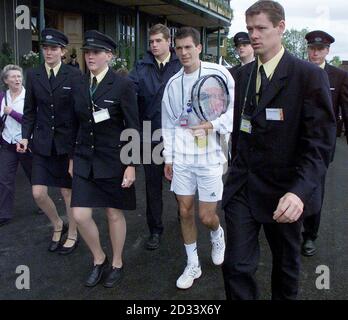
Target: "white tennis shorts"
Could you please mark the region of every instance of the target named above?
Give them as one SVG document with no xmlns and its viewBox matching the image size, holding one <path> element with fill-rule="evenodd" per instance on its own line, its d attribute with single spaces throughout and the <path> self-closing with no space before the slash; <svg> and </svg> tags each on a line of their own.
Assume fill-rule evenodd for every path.
<svg viewBox="0 0 348 320">
<path fill-rule="evenodd" d="M 174 163 L 173 168 L 173 176 L 171 184 L 171 191 L 178 195 L 195 195 L 197 188 L 200 201 L 209 202 L 216 202 L 222 199 L 223 187 L 222 177 L 223 171 L 223 165 L 218 164 L 214 165 L 200 166 L 191 164 L 189 165 Z"/>
</svg>

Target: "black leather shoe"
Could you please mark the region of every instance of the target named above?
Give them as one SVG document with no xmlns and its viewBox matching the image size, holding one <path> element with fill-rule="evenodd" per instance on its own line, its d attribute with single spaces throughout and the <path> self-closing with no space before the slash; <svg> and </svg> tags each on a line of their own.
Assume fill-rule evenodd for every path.
<svg viewBox="0 0 348 320">
<path fill-rule="evenodd" d="M 95 265 L 93 268 L 91 273 L 85 283 L 85 286 L 89 287 L 93 287 L 99 283 L 102 278 L 103 274 L 105 271 L 108 265 L 108 261 L 107 257 L 106 257 L 103 263 L 98 265 Z"/>
<path fill-rule="evenodd" d="M 160 245 L 160 241 L 161 235 L 159 234 L 151 234 L 146 244 L 146 249 L 149 250 L 153 250 L 158 249 Z"/>
<path fill-rule="evenodd" d="M 51 240 L 48 250 L 48 251 L 53 252 L 55 252 L 60 246 L 61 241 L 63 234 L 65 234 L 68 230 L 68 224 L 64 223 L 62 229 L 58 231 L 54 231 L 54 233 L 58 233 L 59 232 L 61 233 L 59 241 L 55 241 Z"/>
<path fill-rule="evenodd" d="M 301 251 L 302 255 L 307 257 L 315 255 L 316 251 L 317 251 L 315 243 L 315 241 L 311 239 L 305 239 L 302 244 Z"/>
<path fill-rule="evenodd" d="M 11 219 L 9 218 L 1 218 L 0 221 L 0 226 L 6 225 L 6 224 L 10 223 Z"/>
<path fill-rule="evenodd" d="M 58 253 L 62 255 L 67 255 L 73 252 L 77 247 L 79 243 L 79 242 L 78 238 L 74 239 L 75 238 L 67 238 L 67 240 L 71 240 L 75 242 L 74 243 L 73 246 L 69 247 L 61 246 L 59 249 Z"/>
<path fill-rule="evenodd" d="M 107 288 L 112 288 L 116 286 L 119 283 L 123 276 L 123 267 L 119 268 L 115 267 L 112 267 L 105 280 L 103 285 Z"/>
</svg>

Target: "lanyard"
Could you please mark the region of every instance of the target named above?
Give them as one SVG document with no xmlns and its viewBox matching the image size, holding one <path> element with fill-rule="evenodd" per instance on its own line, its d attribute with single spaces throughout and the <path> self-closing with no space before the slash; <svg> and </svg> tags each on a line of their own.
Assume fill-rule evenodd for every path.
<svg viewBox="0 0 348 320">
<path fill-rule="evenodd" d="M 247 101 L 250 88 L 250 85 L 253 74 L 255 72 L 255 68 L 257 71 L 257 64 L 256 62 L 250 74 L 247 85 L 246 90 L 246 91 L 243 102 L 242 111 L 241 115 L 243 116 L 244 115 L 244 111 L 245 111 Z"/>
<path fill-rule="evenodd" d="M 184 71 L 181 78 L 181 82 L 182 98 L 182 110 L 184 110 L 184 73 L 185 75 Z M 200 78 L 201 74 L 201 64 L 200 62 L 199 73 L 197 81 Z"/>
</svg>

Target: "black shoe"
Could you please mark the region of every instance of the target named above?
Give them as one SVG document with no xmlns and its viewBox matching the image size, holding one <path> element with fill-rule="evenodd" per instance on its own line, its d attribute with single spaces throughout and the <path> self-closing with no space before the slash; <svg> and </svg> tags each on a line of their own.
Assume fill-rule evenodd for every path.
<svg viewBox="0 0 348 320">
<path fill-rule="evenodd" d="M 108 265 L 108 260 L 106 256 L 105 259 L 103 263 L 98 265 L 95 265 L 92 270 L 92 271 L 87 280 L 85 283 L 85 286 L 89 287 L 93 287 L 99 283 Z"/>
<path fill-rule="evenodd" d="M 315 255 L 317 248 L 316 250 L 315 240 L 309 239 L 305 239 L 302 244 L 301 251 L 302 255 L 307 257 Z"/>
<path fill-rule="evenodd" d="M 115 267 L 112 267 L 105 280 L 103 285 L 107 288 L 112 288 L 116 286 L 119 283 L 123 276 L 123 267 L 119 268 Z"/>
<path fill-rule="evenodd" d="M 67 255 L 73 252 L 77 247 L 79 243 L 79 242 L 78 238 L 67 238 L 67 240 L 71 240 L 75 242 L 74 243 L 73 246 L 69 247 L 61 246 L 58 251 L 59 254 L 63 255 Z"/>
<path fill-rule="evenodd" d="M 160 241 L 161 235 L 159 234 L 151 234 L 146 244 L 146 249 L 149 250 L 153 250 L 158 249 L 160 245 Z"/>
<path fill-rule="evenodd" d="M 68 230 L 68 224 L 67 224 L 63 222 L 63 226 L 61 230 L 55 231 L 54 232 L 54 233 L 59 232 L 61 233 L 60 238 L 58 241 L 55 241 L 51 240 L 48 250 L 48 251 L 53 252 L 55 252 L 60 246 L 61 241 L 63 234 L 65 234 Z"/>
<path fill-rule="evenodd" d="M 11 219 L 12 218 L 0 218 L 0 226 L 6 225 L 6 224 L 10 223 Z"/>
</svg>

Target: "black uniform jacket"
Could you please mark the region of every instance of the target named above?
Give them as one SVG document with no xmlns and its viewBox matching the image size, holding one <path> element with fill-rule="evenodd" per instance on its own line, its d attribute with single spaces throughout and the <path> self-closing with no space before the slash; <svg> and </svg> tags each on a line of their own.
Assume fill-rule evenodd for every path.
<svg viewBox="0 0 348 320">
<path fill-rule="evenodd" d="M 332 96 L 333 107 L 335 114 L 337 123 L 340 117 L 341 116 L 345 126 L 346 130 L 347 144 L 348 142 L 348 137 L 347 133 L 348 129 L 348 73 L 345 71 L 335 67 L 327 63 L 325 65 L 325 70 L 328 74 L 330 85 L 330 89 Z"/>
<path fill-rule="evenodd" d="M 272 222 L 273 213 L 277 206 L 280 198 L 287 192 L 291 192 L 297 195 L 306 205 L 311 199 L 313 192 L 319 184 L 328 167 L 335 141 L 336 129 L 336 123 L 333 111 L 328 78 L 326 72 L 313 64 L 296 58 L 286 51 L 279 63 L 267 88 L 257 106 L 255 101 L 256 71 L 256 62 L 245 65 L 236 84 L 236 96 L 235 107 L 241 108 L 246 89 L 249 76 L 251 75 L 251 84 L 246 105 L 246 113 L 250 113 L 251 117 L 252 130 L 251 134 L 240 131 L 237 144 L 237 151 L 224 190 L 222 206 L 226 206 L 235 193 L 244 185 L 246 186 L 249 203 L 252 214 L 262 222 Z M 266 119 L 266 108 L 282 109 L 284 119 L 280 121 Z"/>
<path fill-rule="evenodd" d="M 121 163 L 121 148 L 129 142 L 121 140 L 121 134 L 126 128 L 134 129 L 133 133 L 139 134 L 139 121 L 135 90 L 132 81 L 115 73 L 110 68 L 104 78 L 98 86 L 93 96 L 94 104 L 101 109 L 107 108 L 110 115 L 110 119 L 95 124 L 92 113 L 92 107 L 89 88 L 90 88 L 90 79 L 89 75 L 83 76 L 74 93 L 74 101 L 75 119 L 74 123 L 75 131 L 74 165 L 73 167 L 74 173 L 88 179 L 92 171 L 94 178 L 109 178 L 122 176 L 127 165 L 136 165 L 132 162 L 128 163 Z M 130 157 L 126 157 L 125 161 L 129 161 Z"/>
<path fill-rule="evenodd" d="M 73 148 L 72 131 L 73 106 L 72 91 L 74 85 L 80 81 L 81 77 L 81 72 L 75 68 L 62 64 L 51 87 L 45 67 L 43 64 L 38 67 L 30 70 L 27 75 L 26 84 L 26 91 L 23 120 L 22 125 L 22 136 L 26 139 L 30 139 L 33 133 L 33 147 L 35 153 L 45 156 L 51 156 L 53 141 L 58 155 L 69 154 Z"/>
<path fill-rule="evenodd" d="M 228 69 L 232 76 L 235 81 L 236 81 L 236 74 L 237 72 L 241 66 L 241 64 L 237 64 L 239 65 L 236 65 L 232 67 L 229 69 Z"/>
</svg>

